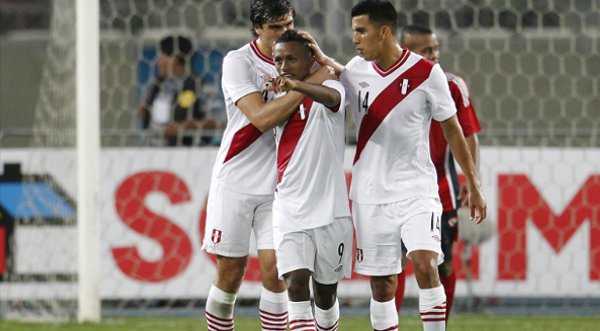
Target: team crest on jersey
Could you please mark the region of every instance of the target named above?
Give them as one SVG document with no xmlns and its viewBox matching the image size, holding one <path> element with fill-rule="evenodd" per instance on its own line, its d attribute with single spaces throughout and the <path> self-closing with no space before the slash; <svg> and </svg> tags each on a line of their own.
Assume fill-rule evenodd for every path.
<svg viewBox="0 0 600 331">
<path fill-rule="evenodd" d="M 406 95 L 410 86 L 409 80 L 407 79 L 402 79 L 402 81 L 400 83 L 401 93 L 402 95 Z"/>
<path fill-rule="evenodd" d="M 364 258 L 363 254 L 363 250 L 361 249 L 357 249 L 357 256 L 356 258 L 358 263 L 361 263 L 362 262 Z"/>
<path fill-rule="evenodd" d="M 213 229 L 211 239 L 214 244 L 217 244 L 221 242 L 222 236 L 222 232 L 221 230 Z"/>
</svg>

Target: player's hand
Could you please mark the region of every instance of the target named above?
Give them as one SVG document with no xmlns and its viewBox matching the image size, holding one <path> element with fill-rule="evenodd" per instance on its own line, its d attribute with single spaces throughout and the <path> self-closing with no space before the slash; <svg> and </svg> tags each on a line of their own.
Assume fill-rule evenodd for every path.
<svg viewBox="0 0 600 331">
<path fill-rule="evenodd" d="M 322 65 L 326 65 L 330 59 L 327 55 L 325 55 L 314 38 L 307 32 L 303 30 L 298 30 L 298 34 L 309 41 L 309 45 L 308 45 L 313 51 L 313 56 L 318 63 Z"/>
<path fill-rule="evenodd" d="M 278 94 L 278 93 L 287 92 L 294 89 L 297 84 L 297 80 L 293 79 L 290 75 L 282 75 L 275 77 L 269 77 L 264 80 L 269 83 L 266 89 L 273 91 Z"/>
<path fill-rule="evenodd" d="M 282 75 L 277 77 L 276 77 L 273 86 L 274 84 L 275 92 L 278 93 L 287 92 L 291 90 L 295 89 L 296 85 L 297 85 L 297 81 L 289 76 Z"/>
<path fill-rule="evenodd" d="M 474 183 L 476 184 L 471 184 L 470 193 L 469 200 L 468 198 L 468 203 L 470 207 L 471 213 L 471 220 L 477 224 L 481 223 L 485 219 L 487 215 L 487 203 L 485 198 L 481 190 L 479 183 Z"/>
</svg>

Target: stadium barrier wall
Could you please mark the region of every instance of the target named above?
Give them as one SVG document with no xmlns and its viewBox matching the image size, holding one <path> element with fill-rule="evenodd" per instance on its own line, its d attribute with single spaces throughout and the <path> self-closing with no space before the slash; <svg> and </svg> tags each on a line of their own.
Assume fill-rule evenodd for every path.
<svg viewBox="0 0 600 331">
<path fill-rule="evenodd" d="M 473 250 L 471 267 L 473 289 L 480 296 L 541 297 L 600 297 L 600 150 L 592 148 L 542 148 L 482 147 L 481 152 L 482 183 L 488 202 L 489 220 L 496 231 L 492 238 Z M 215 275 L 214 258 L 201 251 L 206 202 L 212 168 L 218 149 L 209 147 L 192 149 L 108 148 L 101 150 L 101 192 L 100 294 L 102 299 L 171 298 L 205 298 Z M 0 164 L 20 164 L 23 175 L 38 175 L 51 179 L 50 192 L 35 188 L 2 198 L 3 213 L 13 218 L 14 226 L 9 236 L 1 226 L 0 247 L 7 247 L 0 258 L 0 273 L 5 273 L 0 282 L 0 300 L 57 299 L 73 299 L 77 297 L 77 284 L 73 276 L 77 273 L 77 232 L 74 222 L 58 222 L 76 195 L 75 154 L 71 149 L 5 149 L 0 155 Z M 252 257 L 239 297 L 258 298 L 261 288 L 256 258 Z M 370 292 L 366 278 L 355 275 L 353 279 L 342 281 L 339 293 L 342 297 L 368 297 Z M 458 274 L 457 296 L 465 295 L 467 290 L 462 271 Z M 349 179 L 354 148 L 347 147 L 345 165 Z M 417 296 L 415 278 L 409 277 L 406 295 Z M 462 246 L 460 242 L 456 249 L 454 263 L 459 263 Z M 49 207 L 48 201 L 65 200 Z"/>
</svg>

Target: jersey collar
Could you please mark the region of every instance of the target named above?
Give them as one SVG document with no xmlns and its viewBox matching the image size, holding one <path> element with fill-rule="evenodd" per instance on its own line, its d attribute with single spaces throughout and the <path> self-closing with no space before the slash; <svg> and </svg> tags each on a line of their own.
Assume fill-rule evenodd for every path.
<svg viewBox="0 0 600 331">
<path fill-rule="evenodd" d="M 381 75 L 383 77 L 385 77 L 393 72 L 403 64 L 405 63 L 408 57 L 410 52 L 407 48 L 403 47 L 402 48 L 403 52 L 402 55 L 395 64 L 385 71 L 380 68 L 375 61 L 372 61 L 372 65 L 375 71 Z"/>
<path fill-rule="evenodd" d="M 250 43 L 251 48 L 257 56 L 258 57 L 265 62 L 270 63 L 268 64 L 274 65 L 274 62 L 271 57 L 268 56 L 262 53 L 259 48 L 257 44 L 257 38 Z"/>
</svg>

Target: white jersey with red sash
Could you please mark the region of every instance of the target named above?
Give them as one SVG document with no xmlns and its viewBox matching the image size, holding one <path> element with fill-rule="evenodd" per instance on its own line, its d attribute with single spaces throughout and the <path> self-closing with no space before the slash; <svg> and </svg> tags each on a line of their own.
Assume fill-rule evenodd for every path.
<svg viewBox="0 0 600 331">
<path fill-rule="evenodd" d="M 236 102 L 246 95 L 257 92 L 261 93 L 266 101 L 273 99 L 274 93 L 266 90 L 265 78 L 278 76 L 273 61 L 260 52 L 255 40 L 250 43 L 227 54 L 223 62 L 222 87 L 225 99 L 228 121 L 213 170 L 212 181 L 218 181 L 224 187 L 232 191 L 249 194 L 272 194 L 276 183 L 275 143 L 272 130 L 262 133 L 250 123 L 250 121 L 236 105 Z"/>
<path fill-rule="evenodd" d="M 429 61 L 403 48 L 403 54 L 396 64 L 385 71 L 381 70 L 375 62 L 365 60 L 361 57 L 355 57 L 346 66 L 340 77 L 346 90 L 356 123 L 358 139 L 354 161 L 350 198 L 354 201 L 365 204 L 386 204 L 417 197 L 427 197 L 438 198 L 435 169 L 430 158 L 429 141 L 429 131 L 431 120 L 444 121 L 457 112 L 450 94 L 445 76 L 440 66 Z"/>
<path fill-rule="evenodd" d="M 342 83 L 328 79 L 323 85 L 337 90 L 341 96 L 341 108 L 335 112 L 305 96 L 300 107 L 285 124 L 276 128 L 278 180 L 272 209 L 286 216 L 284 219 L 274 218 L 274 226 L 286 230 L 312 229 L 332 223 L 335 218 L 350 217 L 347 189 L 343 167 L 345 144 L 344 113 L 345 95 Z M 283 221 L 287 224 L 278 224 Z"/>
</svg>

